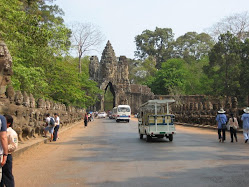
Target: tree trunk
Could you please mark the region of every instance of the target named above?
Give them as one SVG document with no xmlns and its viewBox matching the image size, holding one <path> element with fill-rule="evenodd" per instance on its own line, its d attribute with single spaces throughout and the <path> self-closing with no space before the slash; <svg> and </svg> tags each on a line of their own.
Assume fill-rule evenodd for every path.
<svg viewBox="0 0 249 187">
<path fill-rule="evenodd" d="M 79 55 L 79 73 L 81 74 L 82 73 L 81 62 L 81 57 Z"/>
</svg>

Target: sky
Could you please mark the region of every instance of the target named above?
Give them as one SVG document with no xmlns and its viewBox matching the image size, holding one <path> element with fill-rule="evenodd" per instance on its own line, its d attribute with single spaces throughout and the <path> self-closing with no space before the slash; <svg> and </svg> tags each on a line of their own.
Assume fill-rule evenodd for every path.
<svg viewBox="0 0 249 187">
<path fill-rule="evenodd" d="M 171 28 L 176 38 L 188 32 L 192 32 L 194 31 L 198 33 L 204 32 L 214 24 L 221 20 L 221 19 L 236 13 L 249 12 L 249 0 L 56 0 L 55 2 L 65 13 L 64 19 L 66 24 L 70 24 L 74 22 L 90 23 L 98 27 L 105 37 L 103 44 L 99 46 L 98 51 L 93 51 L 86 55 L 96 55 L 100 58 L 108 39 L 110 41 L 117 57 L 121 56 L 125 56 L 128 58 L 134 58 L 134 52 L 136 49 L 135 40 L 135 36 L 140 35 L 145 30 L 149 30 L 154 31 L 156 27 L 163 28 Z"/>
</svg>

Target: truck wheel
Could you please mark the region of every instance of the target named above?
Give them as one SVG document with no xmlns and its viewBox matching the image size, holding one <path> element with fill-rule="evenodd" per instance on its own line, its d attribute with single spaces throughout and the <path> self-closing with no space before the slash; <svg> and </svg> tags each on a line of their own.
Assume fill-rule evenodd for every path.
<svg viewBox="0 0 249 187">
<path fill-rule="evenodd" d="M 126 121 L 129 123 L 129 120 Z"/>
<path fill-rule="evenodd" d="M 150 135 L 146 135 L 146 141 L 149 142 L 151 141 L 152 137 Z"/>
<path fill-rule="evenodd" d="M 143 134 L 140 134 L 140 139 L 143 139 Z"/>
<path fill-rule="evenodd" d="M 116 122 L 119 122 L 119 120 L 116 120 Z"/>
<path fill-rule="evenodd" d="M 169 134 L 169 141 L 173 141 L 173 135 L 171 134 Z"/>
</svg>

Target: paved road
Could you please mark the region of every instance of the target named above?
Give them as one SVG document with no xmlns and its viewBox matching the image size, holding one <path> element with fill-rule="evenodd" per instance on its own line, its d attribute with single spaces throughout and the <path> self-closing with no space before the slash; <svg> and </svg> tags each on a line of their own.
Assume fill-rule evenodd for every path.
<svg viewBox="0 0 249 187">
<path fill-rule="evenodd" d="M 133 187 L 169 186 L 178 187 L 197 187 L 236 186 L 242 187 L 249 185 L 249 144 L 245 144 L 240 134 L 238 143 L 230 143 L 230 139 L 224 143 L 218 143 L 216 131 L 189 127 L 177 126 L 177 132 L 172 143 L 164 139 L 155 139 L 151 142 L 147 142 L 139 139 L 137 132 L 137 122 L 134 120 L 129 123 L 118 123 L 109 119 L 97 119 L 93 122 L 91 122 L 87 128 L 83 128 L 83 124 L 78 125 L 64 134 L 60 135 L 60 139 L 58 142 L 41 145 L 14 160 L 14 164 L 13 168 L 17 187 L 28 186 L 32 187 L 35 186 L 54 186 L 58 187 L 69 186 L 99 186 L 110 187 L 114 186 Z"/>
</svg>

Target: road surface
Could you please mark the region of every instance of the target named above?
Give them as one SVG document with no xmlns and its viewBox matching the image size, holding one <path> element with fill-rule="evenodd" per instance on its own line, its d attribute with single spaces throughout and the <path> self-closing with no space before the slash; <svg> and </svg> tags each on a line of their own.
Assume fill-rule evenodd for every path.
<svg viewBox="0 0 249 187">
<path fill-rule="evenodd" d="M 231 144 L 229 135 L 225 143 L 219 143 L 217 137 L 217 131 L 190 127 L 176 126 L 177 133 L 174 137 L 173 143 L 163 139 L 155 139 L 151 142 L 146 142 L 145 139 L 140 140 L 137 131 L 137 123 L 136 119 L 131 120 L 130 123 L 117 123 L 113 120 L 107 119 L 97 119 L 93 122 L 90 122 L 87 128 L 83 128 L 83 123 L 75 126 L 66 133 L 60 135 L 59 141 L 41 145 L 32 149 L 14 160 L 13 171 L 17 187 L 37 187 L 41 186 L 48 187 L 88 186 L 105 187 L 119 186 L 126 187 L 159 187 L 163 186 L 176 187 L 204 187 L 237 186 L 241 187 L 249 185 L 249 144 L 245 144 L 241 133 L 238 138 L 239 142 Z"/>
</svg>

